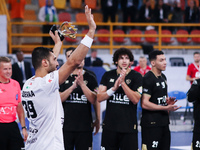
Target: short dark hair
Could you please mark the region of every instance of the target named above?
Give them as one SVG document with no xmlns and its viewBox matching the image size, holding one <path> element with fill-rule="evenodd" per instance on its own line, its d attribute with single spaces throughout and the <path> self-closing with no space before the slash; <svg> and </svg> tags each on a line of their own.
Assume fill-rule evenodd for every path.
<svg viewBox="0 0 200 150">
<path fill-rule="evenodd" d="M 200 54 L 199 52 L 195 52 L 194 51 L 193 56 L 197 54 Z"/>
<path fill-rule="evenodd" d="M 0 63 L 3 62 L 7 63 L 11 62 L 10 58 L 2 56 L 0 56 Z"/>
<path fill-rule="evenodd" d="M 149 53 L 149 61 L 155 60 L 157 57 L 157 55 L 163 55 L 164 54 L 163 51 L 157 50 L 155 50 Z"/>
<path fill-rule="evenodd" d="M 131 62 L 132 61 L 134 60 L 134 57 L 131 51 L 132 50 L 130 50 L 126 48 L 121 48 L 117 50 L 116 50 L 114 54 L 113 55 L 113 61 L 114 63 L 117 67 L 117 63 L 116 65 L 115 62 L 117 62 L 120 56 L 123 55 L 128 55 Z"/>
<path fill-rule="evenodd" d="M 54 53 L 53 52 L 51 49 L 43 47 L 37 47 L 33 50 L 32 55 L 32 63 L 35 70 L 37 70 L 41 65 L 43 59 L 45 59 L 49 60 L 50 52 Z"/>
<path fill-rule="evenodd" d="M 72 52 L 77 48 L 74 47 L 70 47 L 65 50 L 65 56 L 67 52 L 72 50 Z"/>
</svg>

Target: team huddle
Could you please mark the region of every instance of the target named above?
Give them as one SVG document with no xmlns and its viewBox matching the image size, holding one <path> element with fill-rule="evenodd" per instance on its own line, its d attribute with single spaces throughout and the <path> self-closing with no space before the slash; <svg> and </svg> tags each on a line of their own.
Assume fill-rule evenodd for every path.
<svg viewBox="0 0 200 150">
<path fill-rule="evenodd" d="M 181 108 L 175 104 L 177 100 L 173 97 L 168 97 L 167 86 L 167 77 L 162 73 L 166 68 L 166 58 L 162 51 L 155 50 L 149 53 L 149 60 L 151 64 L 151 70 L 142 74 L 130 68 L 134 60 L 131 50 L 125 48 L 121 48 L 115 51 L 113 55 L 113 62 L 117 68 L 106 72 L 102 78 L 99 87 L 96 78 L 95 74 L 84 68 L 84 59 L 91 46 L 95 32 L 96 27 L 91 10 L 86 5 L 85 12 L 89 27 L 89 31 L 83 39 L 77 48 L 68 48 L 65 53 L 67 60 L 57 71 L 58 64 L 57 60 L 62 44 L 57 31 L 53 34 L 50 30 L 50 35 L 55 44 L 53 50 L 48 48 L 40 47 L 35 48 L 32 53 L 32 63 L 35 70 L 35 75 L 26 81 L 21 92 L 19 91 L 20 85 L 10 78 L 11 73 L 6 76 L 6 72 L 0 72 L 0 74 L 4 73 L 4 78 L 0 77 L 0 97 L 6 97 L 3 90 L 10 90 L 6 86 L 12 84 L 16 88 L 11 98 L 14 99 L 15 111 L 6 113 L 0 116 L 0 130 L 2 134 L 10 131 L 5 131 L 6 115 L 12 114 L 12 122 L 17 118 L 15 116 L 17 111 L 23 130 L 23 136 L 25 141 L 25 150 L 67 150 L 89 150 L 93 149 L 92 141 L 94 127 L 96 135 L 100 127 L 100 102 L 105 101 L 107 102 L 105 118 L 102 125 L 103 130 L 101 144 L 101 150 L 138 150 L 138 134 L 137 111 L 137 105 L 141 105 L 142 109 L 141 125 L 142 141 L 142 150 L 170 150 L 169 112 Z M 198 101 L 200 97 L 199 93 L 200 81 L 195 79 L 187 97 L 192 101 L 197 101 L 198 111 L 200 106 Z M 200 140 L 199 131 L 199 116 L 196 110 L 195 115 L 196 119 L 194 131 L 193 143 Z M 23 143 L 16 142 L 14 146 L 7 148 L 5 143 L 0 142 L 0 147 L 6 150 L 20 150 Z M 2 58 L 0 60 L 0 71 L 5 69 L 10 70 L 10 61 Z M 24 118 L 23 107 L 29 121 L 29 134 L 26 130 Z M 93 122 L 91 107 L 94 107 L 96 120 Z M 0 140 L 5 141 L 5 135 L 0 135 Z M 193 144 L 193 149 L 200 149 L 200 145 L 198 148 Z M 16 131 L 15 135 L 19 135 L 19 131 Z M 1 65 L 5 63 L 9 66 Z M 3 108 L 0 101 L 1 110 Z M 16 125 L 11 123 L 11 127 Z"/>
</svg>

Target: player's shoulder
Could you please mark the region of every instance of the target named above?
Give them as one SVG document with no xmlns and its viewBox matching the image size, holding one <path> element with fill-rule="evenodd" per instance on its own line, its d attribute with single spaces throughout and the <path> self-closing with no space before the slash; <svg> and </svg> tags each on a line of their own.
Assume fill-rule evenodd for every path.
<svg viewBox="0 0 200 150">
<path fill-rule="evenodd" d="M 142 77 L 142 75 L 138 72 L 136 70 L 132 70 L 131 69 L 130 74 L 136 77 Z"/>
<path fill-rule="evenodd" d="M 10 79 L 10 85 L 19 86 L 20 86 L 18 81 L 14 80 L 15 79 Z"/>
</svg>

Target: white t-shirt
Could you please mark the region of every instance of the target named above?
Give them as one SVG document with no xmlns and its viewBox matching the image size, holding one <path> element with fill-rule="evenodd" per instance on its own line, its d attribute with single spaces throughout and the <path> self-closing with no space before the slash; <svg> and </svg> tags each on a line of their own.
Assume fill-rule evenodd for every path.
<svg viewBox="0 0 200 150">
<path fill-rule="evenodd" d="M 28 138 L 25 144 L 25 149 L 28 150 L 64 150 L 63 137 L 62 128 L 64 120 L 64 116 L 63 109 L 58 89 L 59 89 L 59 80 L 58 71 L 55 71 L 48 74 L 42 78 L 38 77 L 33 80 L 33 77 L 26 81 L 23 87 L 22 94 L 22 103 L 30 124 L 29 127 L 29 133 Z"/>
</svg>

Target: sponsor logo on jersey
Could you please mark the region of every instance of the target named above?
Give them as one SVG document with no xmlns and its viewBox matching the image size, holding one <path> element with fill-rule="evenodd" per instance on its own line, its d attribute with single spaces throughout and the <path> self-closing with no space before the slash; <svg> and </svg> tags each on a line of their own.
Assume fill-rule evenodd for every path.
<svg viewBox="0 0 200 150">
<path fill-rule="evenodd" d="M 129 80 L 128 78 L 126 81 L 126 84 L 130 84 L 131 82 L 130 78 Z"/>
<path fill-rule="evenodd" d="M 30 91 L 23 91 L 22 93 L 22 97 L 31 97 L 35 96 L 34 92 L 32 90 Z"/>
<path fill-rule="evenodd" d="M 148 92 L 148 89 L 144 88 L 143 91 L 144 92 Z"/>
<path fill-rule="evenodd" d="M 122 94 L 118 93 L 114 93 L 116 94 L 113 94 L 113 99 L 109 100 L 110 104 L 111 103 L 124 104 L 129 105 L 129 97 L 128 99 L 127 95 Z"/>
<path fill-rule="evenodd" d="M 16 100 L 18 100 L 18 94 L 16 94 Z"/>
<path fill-rule="evenodd" d="M 79 95 L 79 93 L 71 93 L 68 100 L 64 101 L 67 103 L 82 103 L 87 104 L 87 99 L 85 95 Z"/>
<path fill-rule="evenodd" d="M 0 89 L 0 93 L 2 93 L 6 91 L 5 89 Z"/>
<path fill-rule="evenodd" d="M 114 82 L 114 79 L 111 78 L 109 82 Z"/>
<path fill-rule="evenodd" d="M 160 86 L 160 83 L 158 82 L 157 81 L 156 86 Z"/>
<path fill-rule="evenodd" d="M 88 83 L 88 81 L 86 80 L 84 80 L 85 85 L 89 84 Z"/>
<path fill-rule="evenodd" d="M 52 81 L 53 80 L 49 79 L 48 82 L 51 83 Z"/>
<path fill-rule="evenodd" d="M 165 105 L 163 106 L 167 105 L 166 101 L 166 97 L 168 96 L 165 96 L 157 98 L 158 104 L 159 105 Z"/>
</svg>

